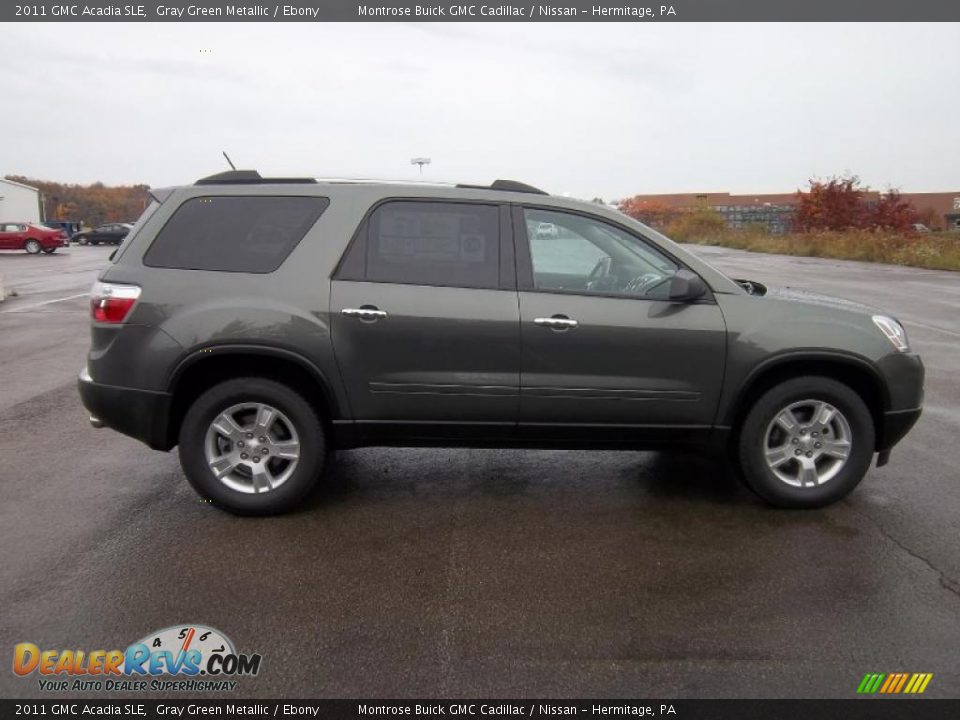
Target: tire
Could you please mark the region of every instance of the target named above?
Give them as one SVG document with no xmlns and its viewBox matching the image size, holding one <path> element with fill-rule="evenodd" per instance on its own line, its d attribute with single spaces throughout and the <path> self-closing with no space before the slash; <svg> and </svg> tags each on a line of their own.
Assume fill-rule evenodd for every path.
<svg viewBox="0 0 960 720">
<path fill-rule="evenodd" d="M 48 248 L 43 248 L 43 252 L 47 254 L 52 254 L 56 252 L 57 248 L 55 247 L 52 247 Z"/>
<path fill-rule="evenodd" d="M 875 430 L 871 413 L 861 397 L 848 386 L 827 377 L 807 376 L 793 379 L 773 387 L 758 399 L 748 413 L 740 429 L 737 454 L 743 478 L 748 487 L 771 505 L 788 508 L 814 508 L 826 506 L 848 495 L 860 482 L 869 468 L 875 448 Z M 819 412 L 818 419 L 830 418 L 825 424 L 813 417 Z"/>
<path fill-rule="evenodd" d="M 204 392 L 188 409 L 179 432 L 179 457 L 184 473 L 196 492 L 219 508 L 238 515 L 269 515 L 282 513 L 295 508 L 317 484 L 326 462 L 326 439 L 323 425 L 313 407 L 290 387 L 271 380 L 255 377 L 245 377 L 225 381 Z M 264 435 L 263 427 L 255 428 L 256 419 L 264 405 L 275 411 L 275 416 Z M 293 441 L 299 442 L 295 464 L 281 456 L 292 454 Z M 220 477 L 211 468 L 220 457 Z M 228 414 L 233 421 L 233 426 L 223 420 Z M 267 437 L 267 443 L 259 444 L 262 437 Z"/>
<path fill-rule="evenodd" d="M 77 241 L 78 245 L 85 246 L 87 245 L 89 241 L 86 237 L 81 237 L 77 239 Z"/>
<path fill-rule="evenodd" d="M 25 243 L 24 248 L 26 252 L 30 254 L 35 255 L 41 253 L 42 247 L 39 241 L 33 238 L 29 238 Z"/>
</svg>

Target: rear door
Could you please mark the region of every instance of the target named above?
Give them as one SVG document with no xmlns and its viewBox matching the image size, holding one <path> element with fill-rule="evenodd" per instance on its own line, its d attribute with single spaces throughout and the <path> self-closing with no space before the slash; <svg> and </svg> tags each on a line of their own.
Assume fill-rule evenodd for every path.
<svg viewBox="0 0 960 720">
<path fill-rule="evenodd" d="M 581 440 L 594 433 L 600 442 L 667 437 L 676 429 L 707 430 L 714 419 L 724 371 L 726 332 L 721 310 L 709 296 L 693 302 L 672 302 L 668 299 L 669 279 L 681 265 L 641 237 L 603 219 L 581 213 L 519 207 L 514 210 L 522 341 L 521 424 L 526 434 L 570 431 Z"/>
<path fill-rule="evenodd" d="M 368 434 L 381 432 L 425 436 L 448 436 L 467 431 L 495 434 L 512 432 L 517 420 L 520 370 L 519 317 L 508 207 L 493 203 L 408 199 L 380 202 L 361 226 L 335 274 L 331 286 L 331 321 L 334 347 L 354 418 Z"/>
</svg>

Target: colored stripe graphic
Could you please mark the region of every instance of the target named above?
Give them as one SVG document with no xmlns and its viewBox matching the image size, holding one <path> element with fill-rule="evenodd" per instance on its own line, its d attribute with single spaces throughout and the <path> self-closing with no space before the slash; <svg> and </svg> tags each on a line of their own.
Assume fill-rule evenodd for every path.
<svg viewBox="0 0 960 720">
<path fill-rule="evenodd" d="M 857 694 L 897 694 L 901 693 L 908 694 L 923 694 L 933 677 L 933 673 L 866 673 L 857 688 Z"/>
</svg>

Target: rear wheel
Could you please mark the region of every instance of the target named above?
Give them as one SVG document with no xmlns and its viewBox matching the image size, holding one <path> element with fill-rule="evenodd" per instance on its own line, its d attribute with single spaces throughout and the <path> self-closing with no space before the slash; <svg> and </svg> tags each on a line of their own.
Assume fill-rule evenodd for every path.
<svg viewBox="0 0 960 720">
<path fill-rule="evenodd" d="M 811 376 L 793 379 L 772 388 L 759 398 L 749 412 L 741 428 L 738 450 L 740 465 L 746 484 L 766 501 L 782 507 L 805 508 L 824 506 L 843 498 L 857 486 L 869 468 L 874 450 L 875 432 L 871 414 L 861 397 L 849 387 L 830 378 Z"/>
<path fill-rule="evenodd" d="M 227 381 L 215 386 L 200 396 L 189 409 L 182 424 L 179 437 L 179 452 L 181 464 L 190 483 L 199 494 L 224 510 L 243 515 L 266 515 L 284 512 L 296 507 L 316 484 L 325 464 L 326 446 L 324 429 L 312 406 L 288 386 L 264 378 L 246 377 Z"/>
<path fill-rule="evenodd" d="M 42 247 L 39 241 L 33 238 L 29 238 L 25 243 L 24 248 L 28 254 L 38 254 L 42 251 Z"/>
</svg>

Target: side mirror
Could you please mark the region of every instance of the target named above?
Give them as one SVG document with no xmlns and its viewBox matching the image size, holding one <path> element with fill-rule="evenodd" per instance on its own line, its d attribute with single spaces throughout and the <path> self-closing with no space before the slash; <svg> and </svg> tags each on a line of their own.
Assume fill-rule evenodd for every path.
<svg viewBox="0 0 960 720">
<path fill-rule="evenodd" d="M 706 292 L 706 286 L 703 280 L 696 274 L 686 269 L 681 269 L 670 279 L 669 292 L 669 300 L 673 301 L 682 302 L 694 300 L 703 296 Z"/>
</svg>

